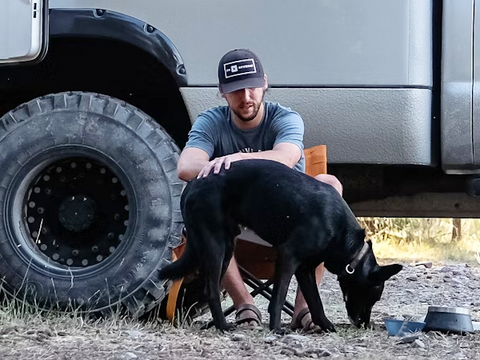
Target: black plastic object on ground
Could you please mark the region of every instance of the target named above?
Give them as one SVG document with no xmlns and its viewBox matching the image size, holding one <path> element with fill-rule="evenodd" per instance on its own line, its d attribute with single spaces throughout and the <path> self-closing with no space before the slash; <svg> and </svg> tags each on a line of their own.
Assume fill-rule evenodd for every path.
<svg viewBox="0 0 480 360">
<path fill-rule="evenodd" d="M 473 333 L 473 326 L 469 309 L 454 307 L 442 307 L 430 306 L 425 320 L 425 326 L 423 331 L 439 331 L 443 332 L 464 334 L 467 333 Z"/>
</svg>

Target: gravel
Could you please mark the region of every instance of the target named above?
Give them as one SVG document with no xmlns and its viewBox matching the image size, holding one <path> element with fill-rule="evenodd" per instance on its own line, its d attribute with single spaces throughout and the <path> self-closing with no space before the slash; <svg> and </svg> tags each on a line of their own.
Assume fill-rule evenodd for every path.
<svg viewBox="0 0 480 360">
<path fill-rule="evenodd" d="M 116 319 L 91 323 L 80 318 L 64 316 L 56 318 L 41 316 L 28 317 L 11 320 L 0 311 L 0 359 L 24 360 L 29 359 L 100 359 L 104 360 L 127 359 L 238 359 L 242 358 L 263 359 L 301 359 L 305 358 L 346 359 L 477 359 L 480 351 L 480 333 L 461 335 L 434 332 L 413 334 L 403 338 L 388 336 L 382 319 L 391 318 L 421 320 L 426 314 L 429 306 L 465 307 L 470 309 L 473 321 L 480 321 L 480 268 L 459 264 L 439 265 L 426 262 L 417 266 L 406 264 L 402 271 L 387 282 L 382 298 L 374 307 L 372 314 L 373 329 L 356 329 L 349 324 L 338 284 L 334 275 L 327 272 L 319 289 L 327 317 L 336 325 L 337 333 L 307 334 L 288 331 L 289 315 L 282 315 L 287 334 L 281 335 L 273 334 L 268 329 L 267 301 L 257 297 L 256 302 L 263 314 L 264 328 L 252 330 L 238 330 L 222 333 L 214 329 L 203 330 L 199 329 L 209 318 L 209 313 L 198 319 L 193 325 L 176 328 L 165 322 L 150 322 L 127 319 Z M 289 298 L 293 301 L 296 284 L 293 280 L 289 292 Z"/>
</svg>

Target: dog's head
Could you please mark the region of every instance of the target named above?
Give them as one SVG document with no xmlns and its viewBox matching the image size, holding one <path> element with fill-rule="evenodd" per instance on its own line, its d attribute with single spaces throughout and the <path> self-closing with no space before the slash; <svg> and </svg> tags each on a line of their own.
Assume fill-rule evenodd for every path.
<svg viewBox="0 0 480 360">
<path fill-rule="evenodd" d="M 397 264 L 385 266 L 379 266 L 372 251 L 371 242 L 367 241 L 368 249 L 356 268 L 342 274 L 338 278 L 343 294 L 348 316 L 352 324 L 358 327 L 369 326 L 372 307 L 381 297 L 384 288 L 384 284 L 387 279 L 396 274 L 402 269 L 401 265 Z"/>
</svg>

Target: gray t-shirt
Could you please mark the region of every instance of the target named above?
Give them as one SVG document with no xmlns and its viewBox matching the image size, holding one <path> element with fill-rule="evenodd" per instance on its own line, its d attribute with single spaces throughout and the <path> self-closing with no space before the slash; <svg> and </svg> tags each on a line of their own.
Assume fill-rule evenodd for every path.
<svg viewBox="0 0 480 360">
<path fill-rule="evenodd" d="M 265 102 L 265 113 L 262 121 L 255 129 L 241 130 L 235 125 L 232 119 L 230 110 L 228 106 L 223 106 L 212 108 L 200 114 L 194 123 L 190 132 L 188 141 L 185 147 L 199 148 L 207 152 L 211 160 L 215 158 L 239 152 L 254 152 L 272 150 L 275 145 L 281 143 L 293 143 L 301 149 L 302 154 L 301 158 L 294 168 L 300 172 L 305 172 L 305 160 L 303 154 L 303 147 L 304 124 L 299 114 L 286 107 L 270 102 Z"/>
</svg>

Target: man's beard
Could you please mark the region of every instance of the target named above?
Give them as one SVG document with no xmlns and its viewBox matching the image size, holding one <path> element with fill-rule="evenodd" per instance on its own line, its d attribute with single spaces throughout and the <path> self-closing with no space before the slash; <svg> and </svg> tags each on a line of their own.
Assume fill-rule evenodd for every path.
<svg viewBox="0 0 480 360">
<path fill-rule="evenodd" d="M 257 103 L 249 103 L 241 105 L 244 106 L 251 104 L 253 105 L 253 111 L 251 115 L 247 116 L 243 116 L 240 112 L 235 109 L 231 109 L 234 114 L 242 121 L 247 122 L 252 121 L 258 114 L 260 107 L 264 100 L 264 94 L 263 94 L 261 101 Z"/>
</svg>

